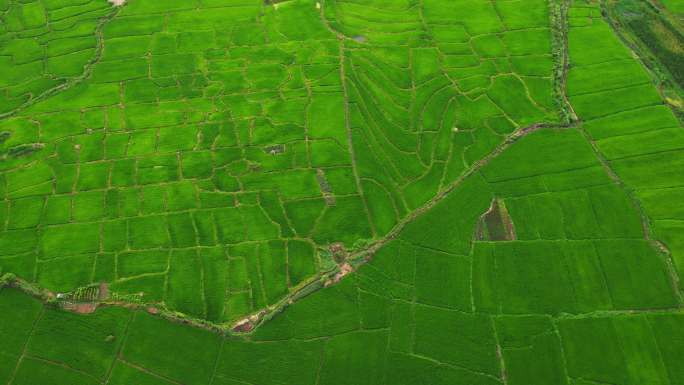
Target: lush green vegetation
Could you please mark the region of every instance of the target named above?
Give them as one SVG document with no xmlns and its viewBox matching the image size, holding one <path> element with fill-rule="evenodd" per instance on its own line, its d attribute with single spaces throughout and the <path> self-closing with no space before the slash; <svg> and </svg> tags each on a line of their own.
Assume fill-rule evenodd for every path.
<svg viewBox="0 0 684 385">
<path fill-rule="evenodd" d="M 684 353 L 684 209 L 684 130 L 645 67 L 612 30 L 597 2 L 586 0 L 370 0 L 286 0 L 129 0 L 124 6 L 111 6 L 104 0 L 0 0 L 0 69 L 0 131 L 0 273 L 9 273 L 0 280 L 0 385 L 133 384 L 259 385 L 274 384 L 568 384 L 680 384 L 684 378 L 680 361 Z"/>
</svg>

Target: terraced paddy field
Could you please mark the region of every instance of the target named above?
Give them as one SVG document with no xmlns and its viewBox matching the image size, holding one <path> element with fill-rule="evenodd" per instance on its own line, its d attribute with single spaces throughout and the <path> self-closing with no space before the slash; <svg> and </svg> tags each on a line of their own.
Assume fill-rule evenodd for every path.
<svg viewBox="0 0 684 385">
<path fill-rule="evenodd" d="M 0 0 L 0 382 L 10 385 L 301 384 L 506 384 L 628 385 L 684 383 L 684 294 L 684 136 L 673 71 L 626 38 L 608 3 L 586 0 L 286 0 L 130 0 L 117 5 L 104 0 Z"/>
</svg>

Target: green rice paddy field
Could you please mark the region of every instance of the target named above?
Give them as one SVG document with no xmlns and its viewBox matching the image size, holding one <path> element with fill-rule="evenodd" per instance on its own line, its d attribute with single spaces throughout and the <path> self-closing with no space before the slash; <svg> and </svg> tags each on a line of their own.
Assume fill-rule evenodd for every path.
<svg viewBox="0 0 684 385">
<path fill-rule="evenodd" d="M 679 108 L 666 101 L 660 81 L 612 27 L 603 2 L 589 0 L 132 0 L 116 5 L 104 0 L 0 0 L 0 385 L 328 385 L 635 385 L 684 384 L 684 129 Z"/>
</svg>

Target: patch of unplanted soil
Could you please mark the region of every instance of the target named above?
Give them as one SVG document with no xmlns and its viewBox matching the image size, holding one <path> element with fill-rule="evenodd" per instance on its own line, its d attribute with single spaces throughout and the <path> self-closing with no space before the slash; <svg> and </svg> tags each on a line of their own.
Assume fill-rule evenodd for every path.
<svg viewBox="0 0 684 385">
<path fill-rule="evenodd" d="M 237 325 L 233 327 L 232 331 L 234 332 L 241 333 L 245 333 L 249 332 L 253 330 L 254 326 L 251 322 L 246 322 Z"/>
<path fill-rule="evenodd" d="M 125 4 L 126 0 L 108 0 L 109 2 L 115 6 L 121 6 Z"/>
<path fill-rule="evenodd" d="M 337 264 L 343 263 L 347 259 L 348 255 L 343 243 L 334 243 L 329 246 L 329 249 L 332 254 L 333 258 Z"/>
<path fill-rule="evenodd" d="M 102 301 L 108 299 L 109 297 L 109 287 L 107 283 L 102 283 L 99 285 L 98 296 L 98 300 Z"/>
<path fill-rule="evenodd" d="M 354 270 L 353 266 L 348 263 L 344 262 L 339 266 L 340 270 L 331 278 L 327 280 L 324 284 L 325 287 L 338 283 L 346 276 L 354 271 Z"/>
<path fill-rule="evenodd" d="M 92 313 L 96 310 L 98 305 L 95 303 L 68 303 L 63 306 L 65 310 L 71 311 L 80 314 L 88 314 Z"/>
</svg>

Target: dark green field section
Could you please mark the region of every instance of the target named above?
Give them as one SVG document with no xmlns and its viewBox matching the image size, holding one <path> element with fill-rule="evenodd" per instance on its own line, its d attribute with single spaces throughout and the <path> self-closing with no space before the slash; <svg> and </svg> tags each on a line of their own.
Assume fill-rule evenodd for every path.
<svg viewBox="0 0 684 385">
<path fill-rule="evenodd" d="M 613 30 L 598 1 L 583 0 L 289 0 L 131 0 L 117 8 L 102 0 L 0 0 L 0 279 L 0 324 L 0 384 L 15 385 L 452 385 L 684 385 L 684 129 L 673 106 L 667 104 L 654 74 Z M 78 314 L 64 310 L 100 301 L 97 311 Z"/>
</svg>

